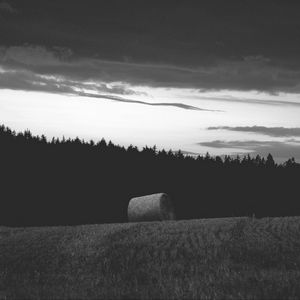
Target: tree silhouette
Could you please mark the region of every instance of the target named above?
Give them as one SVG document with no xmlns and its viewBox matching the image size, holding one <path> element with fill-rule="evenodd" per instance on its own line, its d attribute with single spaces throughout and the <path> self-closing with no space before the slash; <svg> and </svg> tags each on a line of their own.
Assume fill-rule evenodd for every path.
<svg viewBox="0 0 300 300">
<path fill-rule="evenodd" d="M 173 199 L 177 216 L 181 219 L 253 215 L 264 216 L 300 215 L 300 204 L 296 197 L 300 167 L 293 157 L 282 164 L 276 164 L 271 154 L 265 159 L 258 155 L 254 158 L 249 155 L 244 157 L 220 156 L 213 157 L 209 155 L 194 157 L 178 152 L 159 150 L 155 147 L 146 146 L 141 150 L 132 145 L 126 148 L 102 140 L 96 143 L 92 141 L 86 142 L 79 139 L 53 138 L 49 141 L 43 136 L 33 136 L 29 130 L 22 133 L 17 133 L 2 125 L 0 129 L 0 225 L 16 226 L 74 224 L 113 222 L 123 222 L 127 220 L 126 211 L 129 200 L 135 196 L 160 192 L 167 192 Z"/>
<path fill-rule="evenodd" d="M 275 162 L 271 154 L 269 153 L 267 157 L 266 164 L 267 167 L 271 168 L 276 166 Z"/>
</svg>

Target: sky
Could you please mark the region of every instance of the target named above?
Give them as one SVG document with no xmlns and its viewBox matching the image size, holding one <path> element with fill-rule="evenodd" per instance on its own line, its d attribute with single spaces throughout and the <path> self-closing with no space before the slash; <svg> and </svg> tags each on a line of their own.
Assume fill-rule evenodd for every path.
<svg viewBox="0 0 300 300">
<path fill-rule="evenodd" d="M 291 157 L 300 160 L 300 2 L 291 0 L 206 0 L 200 1 L 182 0 L 146 1 L 134 0 L 0 0 L 0 123 L 19 131 L 29 129 L 35 134 L 44 134 L 48 137 L 79 137 L 86 140 L 99 140 L 103 138 L 125 146 L 132 144 L 139 147 L 156 145 L 160 149 L 181 150 L 192 155 L 209 153 L 213 155 L 261 154 L 265 156 L 270 152 L 279 163 Z"/>
</svg>

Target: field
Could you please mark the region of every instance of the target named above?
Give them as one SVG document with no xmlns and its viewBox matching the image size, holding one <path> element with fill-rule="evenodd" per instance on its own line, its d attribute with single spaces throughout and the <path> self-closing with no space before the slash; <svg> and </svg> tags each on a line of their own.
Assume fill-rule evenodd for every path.
<svg viewBox="0 0 300 300">
<path fill-rule="evenodd" d="M 300 299 L 300 217 L 254 219 L 252 218 L 232 218 L 142 223 L 91 225 L 69 227 L 15 228 L 0 227 L 0 299 L 21 298 L 54 298 L 83 299 L 92 298 L 115 299 L 132 299 L 136 298 L 151 299 L 238 299 Z"/>
</svg>

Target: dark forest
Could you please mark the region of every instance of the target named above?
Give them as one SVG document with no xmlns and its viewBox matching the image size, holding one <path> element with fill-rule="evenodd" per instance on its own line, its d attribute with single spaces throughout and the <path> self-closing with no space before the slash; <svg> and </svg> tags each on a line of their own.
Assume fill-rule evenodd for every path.
<svg viewBox="0 0 300 300">
<path fill-rule="evenodd" d="M 300 165 L 292 158 L 281 164 L 276 164 L 270 153 L 266 159 L 259 156 L 253 157 L 249 155 L 242 157 L 237 156 L 213 157 L 209 155 L 194 157 L 185 155 L 180 151 L 174 152 L 145 147 L 141 151 L 133 146 L 125 148 L 103 140 L 97 143 L 92 141 L 88 142 L 78 139 L 53 139 L 49 142 L 45 136 L 34 136 L 28 131 L 17 133 L 6 127 L 0 126 L 0 164 L 1 168 L 0 225 L 19 226 L 65 225 L 120 222 L 127 222 L 127 204 L 132 197 L 159 192 L 168 193 L 174 202 L 177 219 L 183 219 L 246 216 L 283 216 L 300 215 L 300 200 L 297 194 Z"/>
</svg>

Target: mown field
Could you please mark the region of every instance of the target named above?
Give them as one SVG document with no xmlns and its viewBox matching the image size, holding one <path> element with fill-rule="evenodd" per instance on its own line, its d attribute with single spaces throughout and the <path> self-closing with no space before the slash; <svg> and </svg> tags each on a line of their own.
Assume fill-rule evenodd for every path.
<svg viewBox="0 0 300 300">
<path fill-rule="evenodd" d="M 252 218 L 233 218 L 162 222 L 79 226 L 68 227 L 24 228 L 12 228 L 0 227 L 0 299 L 25 298 L 85 299 L 89 298 L 116 299 L 152 298 L 174 299 L 300 299 L 300 217 L 256 219 Z"/>
</svg>

